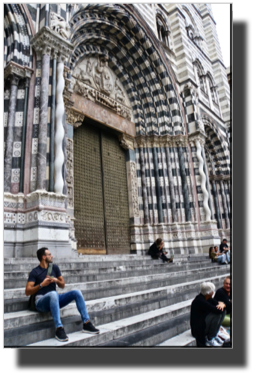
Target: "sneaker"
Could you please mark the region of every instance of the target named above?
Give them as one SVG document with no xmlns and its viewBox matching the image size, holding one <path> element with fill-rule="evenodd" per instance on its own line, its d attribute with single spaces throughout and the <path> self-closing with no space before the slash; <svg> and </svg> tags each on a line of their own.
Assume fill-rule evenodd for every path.
<svg viewBox="0 0 264 390">
<path fill-rule="evenodd" d="M 64 342 L 69 340 L 68 337 L 65 332 L 63 327 L 59 327 L 59 329 L 58 327 L 55 334 L 55 338 L 59 341 Z"/>
<path fill-rule="evenodd" d="M 224 342 L 219 336 L 218 338 L 218 334 L 215 338 L 215 339 L 218 343 L 221 347 L 222 346 Z"/>
<path fill-rule="evenodd" d="M 229 340 L 230 339 L 230 335 L 224 330 L 225 329 L 221 327 L 217 335 L 217 337 L 219 337 L 225 341 Z"/>
<path fill-rule="evenodd" d="M 168 262 L 172 263 L 173 261 L 173 257 L 172 255 Z"/>
<path fill-rule="evenodd" d="M 90 321 L 84 324 L 83 325 L 83 331 L 84 333 L 99 334 L 100 332 L 100 330 L 95 328 L 91 322 Z"/>
<path fill-rule="evenodd" d="M 212 340 L 210 340 L 206 339 L 206 344 L 205 344 L 206 346 L 219 347 L 220 345 L 215 339 L 214 337 Z"/>
</svg>

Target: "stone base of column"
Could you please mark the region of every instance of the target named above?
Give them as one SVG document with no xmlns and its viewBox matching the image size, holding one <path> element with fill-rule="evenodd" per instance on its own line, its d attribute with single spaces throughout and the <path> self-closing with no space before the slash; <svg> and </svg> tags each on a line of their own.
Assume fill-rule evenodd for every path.
<svg viewBox="0 0 264 390">
<path fill-rule="evenodd" d="M 209 222 L 202 222 L 199 231 L 197 222 L 173 223 L 166 223 L 150 225 L 135 225 L 131 226 L 131 253 L 143 254 L 147 254 L 150 245 L 158 238 L 162 238 L 165 244 L 165 248 L 169 255 L 174 254 L 197 254 L 201 253 L 208 254 L 210 246 L 220 245 L 220 238 L 217 227 L 216 221 L 211 221 Z"/>
<path fill-rule="evenodd" d="M 60 195 L 41 190 L 38 190 L 25 196 L 22 194 L 15 195 L 7 193 L 4 194 L 4 257 L 35 257 L 38 249 L 42 247 L 48 247 L 55 258 L 70 258 L 77 257 L 76 242 L 72 220 L 73 218 L 68 215 L 65 206 L 65 195 Z"/>
</svg>

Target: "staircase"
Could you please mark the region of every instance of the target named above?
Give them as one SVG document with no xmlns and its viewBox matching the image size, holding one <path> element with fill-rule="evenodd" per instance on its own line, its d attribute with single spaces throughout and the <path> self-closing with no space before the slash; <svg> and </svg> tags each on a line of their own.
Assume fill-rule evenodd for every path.
<svg viewBox="0 0 264 390">
<path fill-rule="evenodd" d="M 105 346 L 109 347 L 142 346 L 194 346 L 195 342 L 190 333 L 190 305 L 195 296 L 199 293 L 200 285 L 203 281 L 212 281 L 217 288 L 222 286 L 225 276 L 230 275 L 230 266 L 211 263 L 207 255 L 199 255 L 175 255 L 173 263 L 167 263 L 163 264 L 161 260 L 152 260 L 150 256 L 130 255 L 105 255 L 83 256 L 71 261 L 60 259 L 53 262 L 59 266 L 66 284 L 64 290 L 57 289 L 58 293 L 69 291 L 73 289 L 80 289 L 84 297 L 89 315 L 94 325 L 100 329 L 100 334 L 94 335 L 82 333 L 82 322 L 74 302 L 61 310 L 61 319 L 70 341 L 62 343 L 54 339 L 55 327 L 50 313 L 39 313 L 26 310 L 29 297 L 25 297 L 25 288 L 29 272 L 40 263 L 34 258 L 4 259 L 4 347 L 34 346 L 38 347 L 57 346 Z"/>
</svg>

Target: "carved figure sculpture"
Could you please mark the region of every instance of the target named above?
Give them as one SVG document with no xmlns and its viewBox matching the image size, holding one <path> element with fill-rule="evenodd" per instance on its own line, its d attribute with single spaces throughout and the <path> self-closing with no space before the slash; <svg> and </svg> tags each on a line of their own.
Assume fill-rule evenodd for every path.
<svg viewBox="0 0 264 390">
<path fill-rule="evenodd" d="M 118 82 L 116 78 L 115 85 L 115 99 L 118 101 L 122 103 L 125 103 L 125 95 L 121 88 L 118 84 Z"/>
<path fill-rule="evenodd" d="M 66 39 L 66 40 L 70 38 L 71 31 L 69 26 L 67 22 L 59 15 L 53 12 L 51 12 L 50 17 L 50 29 L 58 33 L 62 38 Z"/>
<path fill-rule="evenodd" d="M 110 95 L 111 92 L 113 87 L 111 83 L 111 79 L 109 70 L 108 69 L 108 58 L 109 57 L 105 56 L 103 57 L 99 57 L 97 63 L 96 67 L 95 65 L 94 81 L 99 91 L 100 91 L 108 95 Z"/>
</svg>

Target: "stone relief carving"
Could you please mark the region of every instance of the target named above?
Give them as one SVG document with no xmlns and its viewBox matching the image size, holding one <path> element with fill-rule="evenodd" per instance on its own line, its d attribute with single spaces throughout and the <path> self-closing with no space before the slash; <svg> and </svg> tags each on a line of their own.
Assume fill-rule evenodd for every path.
<svg viewBox="0 0 264 390">
<path fill-rule="evenodd" d="M 70 38 L 71 31 L 70 28 L 69 24 L 59 15 L 53 12 L 51 12 L 50 15 L 50 28 L 57 33 L 63 38 L 67 40 Z"/>
<path fill-rule="evenodd" d="M 133 207 L 134 217 L 139 217 L 139 211 L 138 192 L 138 187 L 136 169 L 136 163 L 132 161 L 130 161 L 131 178 L 132 190 L 132 201 Z"/>
<path fill-rule="evenodd" d="M 92 101 L 95 101 L 115 111 L 119 115 L 130 120 L 132 116 L 132 112 L 130 102 L 120 82 L 116 77 L 113 71 L 108 66 L 108 56 L 98 56 L 97 58 L 93 57 L 87 58 L 80 62 L 74 70 L 72 77 L 72 81 L 73 91 L 83 96 Z"/>
<path fill-rule="evenodd" d="M 73 162 L 73 140 L 68 138 L 67 141 L 67 160 L 66 164 L 67 170 L 66 180 L 67 184 L 68 206 L 68 208 L 73 208 L 74 206 L 74 180 L 73 175 L 74 177 Z"/>
<path fill-rule="evenodd" d="M 84 115 L 74 111 L 75 110 L 73 110 L 66 108 L 66 111 L 67 123 L 71 125 L 75 128 L 79 127 L 83 123 L 84 117 Z"/>
<path fill-rule="evenodd" d="M 119 136 L 120 146 L 126 150 L 131 149 L 129 150 L 134 150 L 134 139 L 128 135 L 122 134 Z"/>
<path fill-rule="evenodd" d="M 42 211 L 41 214 L 41 220 L 46 221 L 63 222 L 65 222 L 65 214 L 59 213 L 55 213 L 48 211 Z"/>
</svg>

